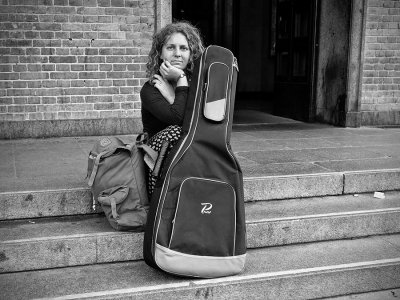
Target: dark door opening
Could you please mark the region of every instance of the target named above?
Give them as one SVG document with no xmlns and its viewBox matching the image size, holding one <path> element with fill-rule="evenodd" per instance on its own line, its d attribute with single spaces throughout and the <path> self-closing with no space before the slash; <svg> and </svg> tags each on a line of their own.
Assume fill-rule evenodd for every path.
<svg viewBox="0 0 400 300">
<path fill-rule="evenodd" d="M 206 46 L 213 44 L 219 45 L 234 50 L 235 48 L 235 43 L 233 34 L 235 30 L 234 17 L 235 19 L 235 2 L 232 0 L 204 0 L 200 1 L 188 0 L 172 0 L 172 16 L 173 20 L 184 20 L 189 21 L 200 29 L 204 42 Z"/>
<path fill-rule="evenodd" d="M 230 49 L 238 59 L 240 72 L 238 78 L 235 113 L 239 110 L 253 112 L 254 119 L 260 120 L 255 114 L 262 112 L 303 120 L 307 120 L 310 114 L 308 112 L 311 108 L 311 65 L 313 61 L 310 45 L 312 41 L 313 28 L 312 21 L 314 12 L 311 4 L 318 0 L 305 0 L 299 5 L 292 0 L 273 0 L 269 1 L 259 0 L 246 1 L 234 0 L 205 0 L 201 1 L 187 0 L 172 0 L 172 20 L 188 20 L 201 30 L 206 45 L 216 44 Z"/>
<path fill-rule="evenodd" d="M 276 9 L 276 24 L 275 45 L 274 49 L 275 55 L 274 109 L 274 114 L 285 116 L 299 120 L 307 121 L 311 121 L 313 117 L 313 85 L 315 58 L 315 53 L 314 48 L 316 35 L 315 30 L 316 10 L 317 0 L 311 0 L 297 1 L 293 0 L 278 0 L 274 9 Z"/>
</svg>

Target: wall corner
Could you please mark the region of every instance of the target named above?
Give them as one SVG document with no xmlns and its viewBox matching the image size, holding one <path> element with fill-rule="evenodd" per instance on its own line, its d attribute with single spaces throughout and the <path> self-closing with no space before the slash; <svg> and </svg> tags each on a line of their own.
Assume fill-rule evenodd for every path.
<svg viewBox="0 0 400 300">
<path fill-rule="evenodd" d="M 345 115 L 345 127 L 361 127 L 361 116 L 360 112 L 361 104 L 362 79 L 363 65 L 364 40 L 365 30 L 365 17 L 367 0 L 352 0 L 351 11 L 351 19 L 349 37 L 348 69 L 347 84 L 347 99 L 345 107 L 346 112 Z"/>
<path fill-rule="evenodd" d="M 156 23 L 155 30 L 156 32 L 160 29 L 169 24 L 172 22 L 172 0 L 155 0 L 156 14 Z"/>
</svg>

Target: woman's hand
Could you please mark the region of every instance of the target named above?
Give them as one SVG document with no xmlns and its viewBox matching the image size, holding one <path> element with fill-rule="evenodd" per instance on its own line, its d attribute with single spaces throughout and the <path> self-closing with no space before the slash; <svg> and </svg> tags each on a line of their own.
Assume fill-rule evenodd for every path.
<svg viewBox="0 0 400 300">
<path fill-rule="evenodd" d="M 157 74 L 155 74 L 152 80 L 152 82 L 154 85 L 160 92 L 163 96 L 169 103 L 169 104 L 173 104 L 175 99 L 175 92 L 173 87 L 168 81 L 168 80 Z"/>
<path fill-rule="evenodd" d="M 163 78 L 167 79 L 167 80 L 176 82 L 184 72 L 184 71 L 172 65 L 171 64 L 170 62 L 166 61 L 164 61 L 161 65 L 159 70 Z"/>
</svg>

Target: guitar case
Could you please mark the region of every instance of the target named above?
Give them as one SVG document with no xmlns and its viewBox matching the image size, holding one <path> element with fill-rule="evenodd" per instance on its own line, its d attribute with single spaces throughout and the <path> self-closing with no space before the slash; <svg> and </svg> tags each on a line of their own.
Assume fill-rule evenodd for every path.
<svg viewBox="0 0 400 300">
<path fill-rule="evenodd" d="M 246 235 L 242 171 L 230 145 L 238 67 L 237 62 L 231 51 L 222 47 L 212 45 L 206 49 L 200 58 L 196 60 L 188 97 L 182 129 L 182 136 L 166 158 L 151 198 L 148 220 L 145 230 L 143 251 L 145 262 L 153 267 L 175 275 L 205 278 L 221 277 L 240 273 L 244 269 L 246 254 Z"/>
</svg>

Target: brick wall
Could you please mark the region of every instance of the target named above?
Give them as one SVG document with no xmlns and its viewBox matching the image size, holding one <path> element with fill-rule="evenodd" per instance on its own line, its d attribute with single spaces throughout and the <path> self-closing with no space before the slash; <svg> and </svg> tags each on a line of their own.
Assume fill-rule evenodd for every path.
<svg viewBox="0 0 400 300">
<path fill-rule="evenodd" d="M 364 63 L 363 67 L 361 109 L 363 115 L 362 125 L 389 125 L 400 124 L 400 1 L 396 0 L 368 0 L 367 15 L 365 33 Z"/>
<path fill-rule="evenodd" d="M 139 90 L 145 79 L 145 64 L 154 28 L 154 0 L 0 0 L 0 121 L 61 120 L 85 119 L 127 118 L 140 116 L 140 107 Z"/>
</svg>

